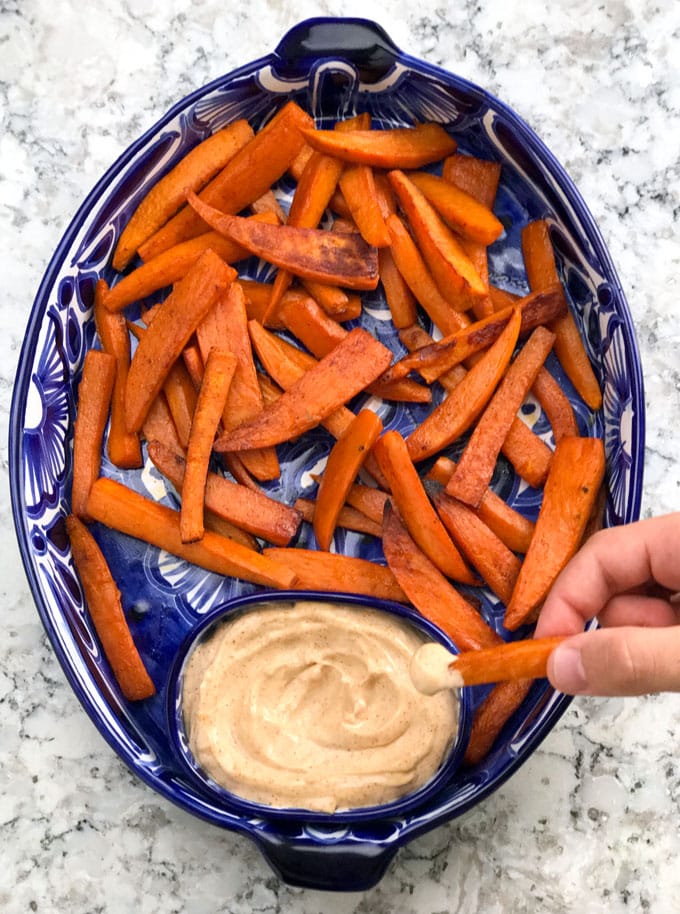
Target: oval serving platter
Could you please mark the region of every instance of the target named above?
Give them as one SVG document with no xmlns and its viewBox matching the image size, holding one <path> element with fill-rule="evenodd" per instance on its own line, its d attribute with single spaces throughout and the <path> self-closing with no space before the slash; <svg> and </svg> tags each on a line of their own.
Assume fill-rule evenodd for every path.
<svg viewBox="0 0 680 914">
<path fill-rule="evenodd" d="M 403 54 L 377 25 L 366 20 L 318 19 L 304 21 L 287 33 L 271 54 L 230 73 L 183 99 L 116 161 L 83 203 L 52 257 L 31 312 L 17 373 L 10 423 L 10 471 L 14 519 L 22 557 L 39 614 L 72 688 L 104 737 L 130 768 L 159 794 L 212 823 L 253 838 L 276 871 L 291 884 L 355 891 L 375 884 L 402 843 L 462 813 L 491 793 L 526 760 L 567 708 L 569 700 L 540 681 L 506 725 L 489 756 L 478 766 L 461 771 L 425 805 L 399 818 L 325 826 L 302 819 L 251 818 L 204 793 L 187 777 L 168 734 L 168 677 L 179 648 L 206 613 L 223 602 L 258 591 L 256 587 L 209 573 L 96 524 L 94 531 L 120 587 L 137 644 L 159 692 L 153 699 L 133 705 L 122 699 L 97 642 L 74 572 L 63 520 L 69 508 L 75 396 L 85 354 L 95 343 L 92 303 L 97 279 L 116 280 L 110 261 L 118 235 L 147 190 L 195 144 L 229 122 L 245 116 L 256 130 L 292 97 L 324 127 L 359 111 L 369 111 L 376 126 L 396 126 L 429 120 L 444 124 L 463 152 L 503 163 L 496 209 L 506 233 L 489 251 L 491 280 L 519 294 L 527 290 L 520 249 L 520 228 L 533 218 L 547 218 L 564 286 L 604 392 L 603 411 L 593 415 L 578 398 L 552 356 L 548 364 L 570 395 L 582 433 L 604 437 L 607 456 L 605 525 L 636 521 L 640 510 L 644 436 L 644 403 L 641 370 L 631 318 L 611 260 L 591 215 L 565 172 L 531 129 L 501 102 L 465 80 Z M 271 495 L 288 503 L 315 492 L 311 474 L 322 467 L 332 441 L 321 428 L 279 448 L 282 478 L 266 487 Z M 142 470 L 121 472 L 104 458 L 101 472 L 175 508 L 177 497 L 148 461 Z M 403 351 L 380 290 L 365 295 L 361 323 L 397 354 Z M 536 517 L 540 497 L 501 463 L 493 481 L 496 491 L 527 516 Z M 430 407 L 370 400 L 386 426 L 408 434 Z M 358 533 L 338 532 L 336 550 L 384 562 L 379 543 Z M 525 420 L 550 444 L 550 427 L 535 403 L 524 406 Z M 497 629 L 502 629 L 502 606 L 485 590 L 482 612 Z M 271 267 L 253 260 L 240 266 L 253 279 L 271 278 Z M 291 199 L 293 184 L 284 178 L 276 190 L 284 204 Z M 304 529 L 297 543 L 313 548 L 312 533 Z M 479 704 L 486 692 L 480 687 L 472 700 Z M 366 396 L 351 404 L 353 409 L 366 403 Z"/>
</svg>

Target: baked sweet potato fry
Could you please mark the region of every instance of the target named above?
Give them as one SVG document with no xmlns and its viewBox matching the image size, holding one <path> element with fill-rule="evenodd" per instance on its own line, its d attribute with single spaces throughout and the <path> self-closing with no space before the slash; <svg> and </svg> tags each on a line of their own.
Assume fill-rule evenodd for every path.
<svg viewBox="0 0 680 914">
<path fill-rule="evenodd" d="M 338 183 L 344 165 L 337 159 L 314 152 L 307 163 L 297 185 L 286 222 L 288 226 L 302 228 L 315 229 L 319 224 Z M 271 298 L 262 322 L 267 325 L 271 317 L 276 314 L 282 297 L 292 281 L 292 273 L 284 269 L 279 269 L 273 284 Z"/>
<path fill-rule="evenodd" d="M 235 154 L 253 138 L 253 131 L 247 121 L 240 119 L 204 140 L 185 155 L 173 169 L 155 184 L 139 205 L 120 236 L 112 260 L 113 269 L 120 271 L 126 267 L 140 246 L 172 216 L 185 203 L 187 192 L 199 190 L 232 159 Z"/>
<path fill-rule="evenodd" d="M 382 535 L 382 525 L 372 520 L 364 514 L 351 506 L 343 505 L 339 511 L 336 523 L 336 528 L 338 527 L 378 537 Z M 311 524 L 313 521 L 316 508 L 315 500 L 298 498 L 294 504 L 294 508 L 302 514 L 302 519 Z"/>
<path fill-rule="evenodd" d="M 487 247 L 498 239 L 504 230 L 502 224 L 489 208 L 483 205 L 474 197 L 455 185 L 435 175 L 425 172 L 419 173 L 411 172 L 409 178 L 432 205 L 447 225 L 463 237 Z"/>
<path fill-rule="evenodd" d="M 261 551 L 258 541 L 255 537 L 228 521 L 206 509 L 204 515 L 205 530 L 206 529 L 218 535 L 234 541 L 246 548 L 256 551 Z"/>
<path fill-rule="evenodd" d="M 504 623 L 511 632 L 524 624 L 535 621 L 539 608 L 558 574 L 579 547 L 604 476 L 605 458 L 603 441 L 596 438 L 563 437 L 557 445 L 552 461 L 534 534 L 506 611 Z"/>
<path fill-rule="evenodd" d="M 572 313 L 567 309 L 563 315 L 551 324 L 551 328 L 556 335 L 554 350 L 562 366 L 579 394 L 592 410 L 600 410 L 602 403 L 602 396 L 598 380 L 595 375 Z M 546 220 L 535 220 L 522 229 L 522 247 L 530 288 L 535 291 L 560 282 Z"/>
<path fill-rule="evenodd" d="M 371 409 L 363 409 L 338 439 L 330 452 L 317 494 L 313 523 L 314 534 L 319 545 L 324 551 L 329 549 L 337 522 L 348 492 L 366 458 L 382 431 L 382 421 Z"/>
<path fill-rule="evenodd" d="M 339 184 L 350 211 L 359 231 L 366 242 L 370 245 L 380 248 L 389 247 L 390 239 L 386 226 L 372 168 L 366 165 L 353 165 L 346 167 L 339 179 Z"/>
<path fill-rule="evenodd" d="M 152 403 L 147 413 L 142 429 L 142 435 L 146 441 L 162 441 L 167 449 L 174 453 L 183 455 L 186 449 L 180 440 L 164 394 L 160 393 Z"/>
<path fill-rule="evenodd" d="M 531 639 L 508 643 L 484 650 L 459 653 L 452 661 L 449 668 L 461 677 L 461 687 L 515 680 L 545 678 L 547 674 L 547 661 L 553 650 L 564 640 L 564 636 L 555 636 L 538 639 Z"/>
<path fill-rule="evenodd" d="M 435 342 L 420 334 L 424 344 L 417 347 L 388 370 L 382 380 L 390 380 L 405 376 L 410 371 L 415 370 L 431 384 L 452 367 L 492 344 L 498 337 L 507 323 L 515 306 L 521 310 L 520 336 L 525 336 L 537 327 L 547 323 L 562 314 L 566 305 L 561 289 L 554 287 L 539 293 L 533 293 L 518 299 L 510 306 L 472 323 L 466 327 Z M 412 349 L 408 341 L 402 340 L 407 348 Z"/>
<path fill-rule="evenodd" d="M 521 312 L 516 309 L 507 325 L 497 340 L 442 403 L 411 433 L 407 440 L 407 447 L 412 460 L 416 462 L 432 455 L 454 441 L 470 427 L 480 414 L 492 396 L 509 363 L 518 337 L 521 321 Z"/>
<path fill-rule="evenodd" d="M 207 204 L 227 213 L 237 213 L 263 195 L 285 172 L 305 143 L 299 128 L 313 126 L 313 121 L 298 105 L 290 101 L 240 150 L 200 193 L 201 199 Z M 186 206 L 139 248 L 139 254 L 145 261 L 178 243 L 197 236 L 206 231 L 206 225 L 193 209 Z"/>
<path fill-rule="evenodd" d="M 236 274 L 234 270 L 228 266 L 212 251 L 205 251 L 183 279 L 177 284 L 140 341 L 132 358 L 126 386 L 125 408 L 128 429 L 134 432 L 140 429 L 151 403 L 161 389 L 168 372 L 197 326 L 219 297 L 229 286 Z"/>
<path fill-rule="evenodd" d="M 403 172 L 396 170 L 390 172 L 388 177 L 404 210 L 421 252 L 443 297 L 457 310 L 466 310 L 470 305 L 472 297 L 485 295 L 487 290 L 474 265 L 452 233 L 423 194 Z"/>
<path fill-rule="evenodd" d="M 108 456 L 112 463 L 121 469 L 131 469 L 140 467 L 142 463 L 141 446 L 137 435 L 128 431 L 125 415 L 125 390 L 130 361 L 130 338 L 125 318 L 121 315 L 111 315 L 104 306 L 104 299 L 108 290 L 105 280 L 99 280 L 95 289 L 94 312 L 95 325 L 104 351 L 115 358 L 116 364 L 114 387 L 111 400 L 111 411 L 107 447 Z"/>
<path fill-rule="evenodd" d="M 90 520 L 87 510 L 87 502 L 90 490 L 100 471 L 102 444 L 115 382 L 116 358 L 100 350 L 88 350 L 84 360 L 81 380 L 78 386 L 78 408 L 74 425 L 73 448 L 73 475 L 71 493 L 71 512 L 85 521 Z"/>
<path fill-rule="evenodd" d="M 189 203 L 209 225 L 219 232 L 232 239 L 257 256 L 296 275 L 319 282 L 340 285 L 351 289 L 366 290 L 374 289 L 378 282 L 377 250 L 368 246 L 359 235 L 336 234 L 316 229 L 297 228 L 286 225 L 270 225 L 223 213 L 207 205 L 194 195 L 189 195 Z"/>
<path fill-rule="evenodd" d="M 117 312 L 157 291 L 177 282 L 185 276 L 189 269 L 207 249 L 213 250 L 225 263 L 232 264 L 251 255 L 240 245 L 214 231 L 209 231 L 188 241 L 177 244 L 144 263 L 125 276 L 110 289 L 104 300 L 105 308 L 111 312 Z M 276 220 L 270 213 L 251 217 L 255 221 L 277 224 Z"/>
<path fill-rule="evenodd" d="M 516 473 L 530 484 L 533 488 L 539 488 L 544 485 L 552 458 L 552 451 L 522 420 L 518 415 L 513 420 L 501 447 L 502 452 L 512 465 Z"/>
<path fill-rule="evenodd" d="M 386 368 L 391 358 L 391 352 L 361 328 L 356 328 L 328 355 L 306 373 L 273 404 L 253 419 L 219 438 L 214 448 L 219 451 L 237 451 L 270 445 L 294 438 L 318 424 L 362 390 Z"/>
<path fill-rule="evenodd" d="M 534 524 L 512 508 L 490 488 L 486 491 L 476 512 L 481 519 L 512 552 L 526 553 L 528 549 L 534 530 Z M 439 457 L 425 477 L 426 485 L 428 480 L 432 480 L 445 487 L 455 468 L 455 462 L 446 457 Z"/>
<path fill-rule="evenodd" d="M 448 494 L 474 507 L 478 507 L 491 480 L 497 459 L 509 430 L 522 403 L 552 347 L 555 337 L 547 328 L 539 327 L 533 333 L 510 366 L 488 405 L 478 422 L 446 488 Z"/>
<path fill-rule="evenodd" d="M 387 303 L 389 307 L 394 326 L 400 329 L 413 325 L 417 319 L 417 309 L 415 297 L 397 268 L 390 248 L 381 248 L 378 253 L 380 278 Z"/>
<path fill-rule="evenodd" d="M 192 421 L 196 407 L 197 399 L 197 389 L 185 366 L 181 361 L 177 360 L 169 371 L 163 386 L 163 390 L 181 445 L 185 450 L 188 446 Z"/>
<path fill-rule="evenodd" d="M 382 525 L 382 521 L 385 505 L 389 497 L 387 493 L 371 486 L 356 483 L 351 486 L 346 498 L 347 504 L 364 514 L 370 519 L 376 523 Z"/>
<path fill-rule="evenodd" d="M 564 391 L 555 378 L 546 368 L 542 368 L 535 381 L 531 391 L 547 417 L 552 429 L 555 445 L 562 437 L 571 436 L 578 436 L 579 432 L 573 408 Z"/>
<path fill-rule="evenodd" d="M 204 493 L 212 447 L 237 363 L 235 356 L 229 351 L 213 348 L 209 352 L 193 418 L 187 451 L 186 466 L 183 482 L 180 516 L 180 535 L 183 543 L 192 543 L 202 539 L 204 532 Z"/>
<path fill-rule="evenodd" d="M 443 574 L 460 582 L 472 584 L 475 579 L 445 529 L 432 506 L 410 457 L 404 439 L 397 431 L 387 431 L 375 445 L 373 452 L 378 464 L 390 487 L 393 501 L 411 536 L 420 548 Z"/>
<path fill-rule="evenodd" d="M 514 554 L 473 510 L 457 500 L 440 493 L 434 500 L 437 511 L 441 520 L 465 558 L 478 572 L 492 591 L 506 604 L 509 600 L 522 563 Z"/>
<path fill-rule="evenodd" d="M 230 387 L 222 417 L 223 430 L 228 431 L 262 412 L 264 404 L 256 373 L 248 328 L 244 293 L 239 283 L 233 283 L 225 295 L 221 296 L 197 328 L 196 337 L 204 362 L 212 347 L 224 347 L 236 356 L 236 369 Z M 274 447 L 241 452 L 240 458 L 247 469 L 255 478 L 261 481 L 276 479 L 280 474 L 280 467 Z"/>
<path fill-rule="evenodd" d="M 206 510 L 253 535 L 278 546 L 287 546 L 297 533 L 300 522 L 300 515 L 296 510 L 275 500 L 257 489 L 237 484 L 226 478 L 210 471 L 207 476 L 204 496 Z M 159 441 L 151 441 L 148 445 L 149 457 L 157 468 L 181 494 L 183 484 L 186 460 L 182 454 L 174 452 Z"/>
<path fill-rule="evenodd" d="M 293 572 L 296 577 L 291 589 L 309 589 L 321 591 L 359 594 L 397 602 L 406 602 L 406 597 L 389 568 L 364 559 L 327 552 L 303 549 L 272 548 L 264 550 L 264 556 L 281 567 Z"/>
<path fill-rule="evenodd" d="M 315 301 L 309 297 L 289 301 L 280 310 L 280 319 L 289 331 L 301 341 L 317 359 L 329 354 L 347 335 L 348 331 L 327 315 Z M 430 389 L 407 379 L 398 379 L 393 382 L 378 381 L 368 385 L 367 391 L 378 397 L 385 399 L 406 402 L 431 402 L 432 397 Z M 311 361 L 305 368 L 312 367 Z"/>
<path fill-rule="evenodd" d="M 88 501 L 88 512 L 92 518 L 120 532 L 153 545 L 189 562 L 221 575 L 237 578 L 264 586 L 285 589 L 292 586 L 296 579 L 294 571 L 230 540 L 208 531 L 200 542 L 189 544 L 181 543 L 179 524 L 179 512 L 150 500 L 114 480 L 101 477 L 93 484 Z"/>
<path fill-rule="evenodd" d="M 348 162 L 370 165 L 379 168 L 417 168 L 437 161 L 453 153 L 457 143 L 437 124 L 427 123 L 411 128 L 399 128 L 388 130 L 358 130 L 347 132 L 320 130 L 303 130 L 304 139 L 313 148 Z"/>
<path fill-rule="evenodd" d="M 386 221 L 391 240 L 391 251 L 396 267 L 416 299 L 443 334 L 453 333 L 469 324 L 469 320 L 465 316 L 454 309 L 442 295 L 407 229 L 397 215 L 391 215 Z"/>
<path fill-rule="evenodd" d="M 500 636 L 491 628 L 418 547 L 410 536 L 394 508 L 388 503 L 385 509 L 383 524 L 383 546 L 388 565 L 408 598 L 418 611 L 450 636 L 459 648 L 465 650 L 476 650 L 502 643 Z"/>
<path fill-rule="evenodd" d="M 105 654 L 124 697 L 131 701 L 147 698 L 155 694 L 155 688 L 135 646 L 121 603 L 120 594 L 106 561 L 93 536 L 80 520 L 74 515 L 68 515 L 65 522 L 71 546 L 74 565 L 83 589 L 86 605 Z"/>
<path fill-rule="evenodd" d="M 455 153 L 445 159 L 442 169 L 442 177 L 462 190 L 475 199 L 489 210 L 493 209 L 501 174 L 501 164 L 496 162 L 482 160 L 472 156 Z"/>
<path fill-rule="evenodd" d="M 493 688 L 489 694 L 475 712 L 469 741 L 465 752 L 464 761 L 467 766 L 473 766 L 480 762 L 488 753 L 505 725 L 525 699 L 531 687 L 533 679 L 502 682 Z"/>
</svg>

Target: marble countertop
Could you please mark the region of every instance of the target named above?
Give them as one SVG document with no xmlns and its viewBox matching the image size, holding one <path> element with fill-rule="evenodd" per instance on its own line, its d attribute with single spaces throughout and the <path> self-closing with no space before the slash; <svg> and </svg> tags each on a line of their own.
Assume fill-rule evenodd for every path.
<svg viewBox="0 0 680 914">
<path fill-rule="evenodd" d="M 277 881 L 250 842 L 210 827 L 169 805 L 136 780 L 105 744 L 71 693 L 39 623 L 15 545 L 7 482 L 7 425 L 16 363 L 29 310 L 47 261 L 80 202 L 109 164 L 174 102 L 196 87 L 271 49 L 289 26 L 313 14 L 363 15 L 379 21 L 400 47 L 478 83 L 514 107 L 545 140 L 579 186 L 610 248 L 635 320 L 645 373 L 648 412 L 644 516 L 680 509 L 679 259 L 680 3 L 621 0 L 595 5 L 586 0 L 553 3 L 548 14 L 543 0 L 480 0 L 476 3 L 397 2 L 254 2 L 244 7 L 204 0 L 96 0 L 76 5 L 66 0 L 5 0 L 0 6 L 0 276 L 0 405 L 2 456 L 0 579 L 4 630 L 0 645 L 0 909 L 7 914 L 58 911 L 63 914 L 151 912 L 348 914 L 352 912 L 503 914 L 528 911 L 573 912 L 672 911 L 680 899 L 680 766 L 680 706 L 676 695 L 623 700 L 579 699 L 522 770 L 482 805 L 402 849 L 378 888 L 363 894 L 331 895 L 291 888 Z"/>
</svg>

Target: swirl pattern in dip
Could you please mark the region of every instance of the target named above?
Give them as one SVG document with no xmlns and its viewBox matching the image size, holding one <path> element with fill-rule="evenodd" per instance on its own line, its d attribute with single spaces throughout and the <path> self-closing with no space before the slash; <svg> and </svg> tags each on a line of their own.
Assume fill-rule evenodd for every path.
<svg viewBox="0 0 680 914">
<path fill-rule="evenodd" d="M 280 808 L 294 807 L 324 812 L 384 804 L 416 791 L 436 773 L 457 733 L 459 700 L 452 691 L 426 697 L 414 688 L 409 673 L 410 658 L 425 639 L 416 629 L 386 612 L 304 600 L 287 607 L 269 605 L 241 614 L 219 625 L 211 636 L 193 651 L 185 672 L 183 696 L 184 718 L 193 757 L 213 780 L 241 798 Z"/>
</svg>

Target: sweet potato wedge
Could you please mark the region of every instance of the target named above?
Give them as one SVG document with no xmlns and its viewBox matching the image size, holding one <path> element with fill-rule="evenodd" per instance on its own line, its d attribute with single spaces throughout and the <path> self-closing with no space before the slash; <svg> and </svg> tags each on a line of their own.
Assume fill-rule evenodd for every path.
<svg viewBox="0 0 680 914">
<path fill-rule="evenodd" d="M 533 680 L 512 680 L 495 686 L 475 712 L 469 741 L 465 752 L 464 761 L 467 766 L 475 766 L 488 754 L 502 729 L 527 696 Z"/>
<path fill-rule="evenodd" d="M 314 152 L 307 163 L 297 185 L 286 222 L 288 226 L 301 228 L 316 229 L 334 192 L 344 165 L 337 159 Z M 271 298 L 262 322 L 267 325 L 271 316 L 275 314 L 280 304 L 283 295 L 290 285 L 293 277 L 289 271 L 282 269 L 277 272 L 273 285 Z"/>
<path fill-rule="evenodd" d="M 538 326 L 547 323 L 563 313 L 566 304 L 561 289 L 553 287 L 540 293 L 532 293 L 516 300 L 512 306 L 499 310 L 436 342 L 431 340 L 413 351 L 390 368 L 382 380 L 392 380 L 406 375 L 409 371 L 416 370 L 430 384 L 452 367 L 492 344 L 498 337 L 510 318 L 513 306 L 521 310 L 520 336 L 525 336 Z M 403 340 L 410 350 L 410 344 Z"/>
<path fill-rule="evenodd" d="M 604 475 L 605 465 L 604 444 L 599 438 L 565 437 L 557 444 L 545 486 L 543 499 L 532 540 L 506 611 L 504 623 L 509 630 L 513 631 L 523 624 L 535 621 L 539 608 L 558 574 L 579 547 Z"/>
<path fill-rule="evenodd" d="M 228 287 L 237 274 L 210 250 L 204 253 L 185 276 L 175 287 L 139 343 L 131 361 L 126 388 L 125 407 L 128 429 L 134 432 L 140 429 L 151 403 L 161 389 L 168 372 L 197 326 L 219 297 Z"/>
<path fill-rule="evenodd" d="M 442 177 L 462 190 L 475 199 L 489 210 L 493 209 L 499 183 L 501 171 L 501 163 L 482 160 L 472 156 L 455 153 L 445 159 L 442 169 Z"/>
<path fill-rule="evenodd" d="M 270 445 L 294 438 L 318 424 L 363 389 L 385 369 L 391 359 L 391 352 L 361 328 L 356 328 L 328 355 L 306 373 L 273 404 L 252 420 L 220 437 L 214 446 L 217 451 L 243 450 Z"/>
<path fill-rule="evenodd" d="M 403 223 L 397 215 L 391 215 L 386 221 L 391 240 L 391 251 L 396 267 L 416 299 L 443 334 L 450 334 L 468 325 L 469 321 L 465 316 L 454 309 L 442 295 L 437 286 L 417 247 Z"/>
<path fill-rule="evenodd" d="M 107 446 L 107 453 L 112 463 L 120 468 L 126 469 L 139 468 L 142 464 L 142 455 L 138 435 L 128 431 L 125 415 L 125 390 L 130 362 L 130 338 L 125 319 L 122 315 L 111 315 L 104 306 L 104 299 L 108 291 L 108 286 L 104 280 L 99 280 L 95 289 L 94 313 L 95 325 L 104 351 L 116 359 L 116 368 L 114 386 L 111 401 L 111 412 Z"/>
<path fill-rule="evenodd" d="M 469 686 L 507 681 L 543 678 L 547 677 L 547 661 L 553 650 L 564 640 L 565 636 L 553 636 L 539 639 L 530 639 L 507 643 L 494 648 L 485 649 L 481 651 L 462 652 L 453 659 L 450 668 L 460 676 L 463 685 Z"/>
<path fill-rule="evenodd" d="M 180 535 L 183 543 L 193 543 L 202 539 L 204 532 L 204 493 L 212 447 L 237 363 L 235 356 L 229 351 L 213 348 L 209 352 L 205 365 L 205 370 L 194 413 L 187 450 L 186 467 L 183 481 L 180 517 Z"/>
<path fill-rule="evenodd" d="M 474 507 L 478 507 L 490 481 L 503 443 L 522 403 L 552 347 L 555 337 L 547 328 L 539 327 L 533 333 L 510 366 L 475 428 L 446 488 L 448 494 Z"/>
<path fill-rule="evenodd" d="M 152 403 L 148 411 L 142 427 L 142 435 L 147 442 L 154 441 L 161 441 L 167 449 L 174 453 L 183 455 L 186 449 L 180 440 L 164 394 L 160 393 Z"/>
<path fill-rule="evenodd" d="M 395 509 L 388 503 L 385 509 L 383 525 L 383 546 L 388 565 L 405 594 L 418 611 L 450 636 L 459 648 L 465 650 L 475 650 L 500 644 L 502 640 L 480 615 L 449 582 L 413 541 Z"/>
<path fill-rule="evenodd" d="M 248 251 L 240 245 L 214 231 L 209 231 L 188 241 L 177 244 L 144 263 L 125 276 L 110 289 L 104 300 L 105 307 L 111 312 L 117 312 L 157 291 L 177 282 L 185 276 L 189 269 L 207 249 L 211 249 L 226 263 L 231 264 L 250 256 Z M 276 220 L 270 213 L 251 217 L 254 221 L 260 221 L 270 224 L 276 224 Z"/>
<path fill-rule="evenodd" d="M 501 447 L 502 452 L 512 465 L 516 473 L 524 479 L 534 488 L 539 488 L 544 485 L 552 458 L 552 451 L 522 420 L 518 415 L 513 420 Z"/>
<path fill-rule="evenodd" d="M 336 523 L 336 528 L 342 528 L 378 537 L 382 536 L 382 525 L 372 520 L 364 514 L 351 506 L 343 505 L 339 511 Z M 315 500 L 298 498 L 294 504 L 294 508 L 299 511 L 304 521 L 312 524 L 316 508 Z"/>
<path fill-rule="evenodd" d="M 393 324 L 399 329 L 405 328 L 414 324 L 417 319 L 416 300 L 409 287 L 396 267 L 392 253 L 389 248 L 381 248 L 378 253 L 380 278 L 392 318 Z"/>
<path fill-rule="evenodd" d="M 172 170 L 155 184 L 139 205 L 120 236 L 111 262 L 115 270 L 122 271 L 129 263 L 140 246 L 160 228 L 185 203 L 187 191 L 198 191 L 232 159 L 235 154 L 253 138 L 253 132 L 246 120 L 242 119 L 231 124 L 204 140 L 187 153 Z"/>
<path fill-rule="evenodd" d="M 474 265 L 452 233 L 422 193 L 402 171 L 390 171 L 388 177 L 404 210 L 421 252 L 443 297 L 457 310 L 465 310 L 470 304 L 471 297 L 485 295 L 487 290 Z"/>
<path fill-rule="evenodd" d="M 163 387 L 163 391 L 180 441 L 184 450 L 188 446 L 192 423 L 197 401 L 197 390 L 185 366 L 181 361 L 177 359 L 166 377 Z"/>
<path fill-rule="evenodd" d="M 321 549 L 329 550 L 334 531 L 348 492 L 366 458 L 382 431 L 382 421 L 371 409 L 362 409 L 335 443 L 328 457 L 317 495 L 313 523 L 314 534 Z"/>
<path fill-rule="evenodd" d="M 304 278 L 359 290 L 373 290 L 378 282 L 377 250 L 368 246 L 359 235 L 336 234 L 316 229 L 297 228 L 286 225 L 268 225 L 243 218 L 222 213 L 204 203 L 194 195 L 189 195 L 189 202 L 207 223 L 216 230 L 231 238 L 257 256 L 279 267 Z"/>
<path fill-rule="evenodd" d="M 512 552 L 526 553 L 528 549 L 534 530 L 534 524 L 512 508 L 490 488 L 486 491 L 476 512 L 481 519 Z M 446 457 L 439 457 L 425 477 L 426 482 L 432 480 L 445 487 L 455 468 L 455 462 Z"/>
<path fill-rule="evenodd" d="M 390 237 L 385 222 L 372 168 L 366 165 L 353 165 L 346 167 L 339 180 L 339 184 L 350 211 L 361 235 L 368 244 L 380 248 L 388 247 L 390 243 Z"/>
<path fill-rule="evenodd" d="M 520 561 L 472 509 L 457 500 L 440 493 L 435 499 L 435 505 L 440 518 L 456 544 L 469 563 L 476 569 L 492 591 L 505 603 L 509 601 L 521 565 Z"/>
<path fill-rule="evenodd" d="M 230 540 L 208 531 L 200 542 L 189 544 L 181 543 L 178 512 L 148 499 L 114 480 L 101 477 L 93 484 L 88 501 L 88 512 L 96 520 L 124 534 L 142 540 L 196 565 L 225 576 L 238 578 L 268 587 L 283 589 L 293 586 L 296 578 L 294 571 Z"/>
<path fill-rule="evenodd" d="M 299 128 L 313 126 L 313 120 L 293 102 L 288 102 L 226 165 L 201 192 L 201 199 L 207 204 L 227 213 L 236 213 L 263 195 L 285 172 L 305 143 Z M 145 261 L 178 243 L 197 236 L 206 231 L 206 225 L 193 209 L 186 206 L 140 247 L 139 254 Z"/>
<path fill-rule="evenodd" d="M 347 132 L 320 130 L 303 130 L 304 138 L 311 147 L 345 161 L 387 169 L 392 168 L 417 168 L 437 161 L 453 153 L 457 143 L 437 124 L 425 123 L 412 128 L 399 128 L 388 130 L 359 130 Z"/>
<path fill-rule="evenodd" d="M 432 455 L 454 441 L 469 428 L 481 413 L 504 374 L 513 352 L 518 337 L 521 321 L 521 312 L 517 308 L 500 336 L 454 390 L 449 395 L 408 437 L 407 446 L 411 459 L 417 462 Z"/>
<path fill-rule="evenodd" d="M 123 611 L 119 592 L 106 561 L 93 536 L 80 520 L 73 515 L 68 515 L 65 522 L 71 546 L 74 565 L 83 589 L 86 605 L 105 654 L 124 697 L 132 701 L 147 698 L 155 694 L 155 686 L 151 680 L 135 645 Z"/>
<path fill-rule="evenodd" d="M 387 431 L 374 446 L 374 454 L 379 466 L 389 485 L 393 501 L 411 536 L 425 554 L 443 574 L 458 581 L 470 584 L 475 583 L 475 579 L 441 522 L 432 506 L 410 457 L 404 439 L 397 431 Z"/>
<path fill-rule="evenodd" d="M 578 436 L 579 432 L 573 408 L 563 389 L 554 377 L 546 368 L 542 368 L 535 381 L 531 391 L 545 413 L 552 428 L 555 445 L 563 437 L 569 437 Z"/>
<path fill-rule="evenodd" d="M 406 602 L 406 597 L 390 569 L 384 566 L 362 559 L 328 552 L 300 549 L 290 549 L 273 548 L 264 550 L 264 556 L 281 567 L 293 572 L 296 577 L 291 589 L 312 589 L 322 591 L 359 594 L 399 602 Z"/>
<path fill-rule="evenodd" d="M 602 404 L 602 396 L 599 383 L 593 370 L 579 331 L 571 312 L 567 309 L 561 317 L 551 323 L 551 328 L 556 335 L 554 350 L 562 366 L 579 394 L 590 408 L 594 410 L 600 409 Z M 556 266 L 547 223 L 543 220 L 537 220 L 522 228 L 522 249 L 531 290 L 539 290 L 560 282 Z"/>
<path fill-rule="evenodd" d="M 73 514 L 86 521 L 90 520 L 87 510 L 87 502 L 90 490 L 100 471 L 102 443 L 114 387 L 116 368 L 116 358 L 100 350 L 89 350 L 85 356 L 81 379 L 78 388 L 78 404 L 73 437 L 73 475 L 71 493 L 71 509 Z"/>
<path fill-rule="evenodd" d="M 239 283 L 233 283 L 225 295 L 221 296 L 197 328 L 196 335 L 204 362 L 211 348 L 223 346 L 235 355 L 237 363 L 222 417 L 223 430 L 227 431 L 263 412 L 263 399 L 257 378 L 248 328 L 244 293 Z M 275 448 L 265 448 L 241 453 L 240 457 L 248 471 L 259 481 L 275 479 L 281 474 Z"/>
<path fill-rule="evenodd" d="M 297 511 L 269 497 L 259 490 L 236 484 L 223 476 L 208 472 L 205 490 L 205 506 L 207 510 L 253 535 L 278 546 L 287 546 L 297 533 L 301 518 Z M 157 441 L 151 441 L 148 446 L 149 457 L 158 469 L 181 494 L 186 464 L 186 458 Z"/>
<path fill-rule="evenodd" d="M 432 205 L 449 227 L 465 238 L 485 246 L 489 246 L 500 237 L 504 229 L 502 224 L 489 208 L 485 207 L 475 198 L 453 184 L 433 174 L 413 172 L 409 174 L 409 178 Z"/>
</svg>

